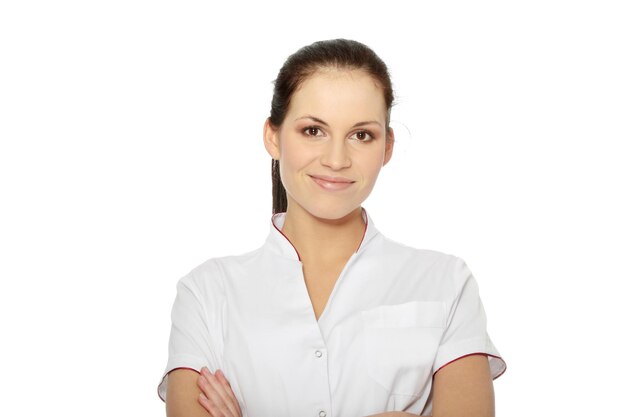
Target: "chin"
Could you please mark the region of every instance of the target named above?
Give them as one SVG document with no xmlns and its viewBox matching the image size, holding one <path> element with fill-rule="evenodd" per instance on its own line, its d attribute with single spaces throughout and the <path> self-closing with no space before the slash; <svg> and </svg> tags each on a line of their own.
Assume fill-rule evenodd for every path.
<svg viewBox="0 0 626 417">
<path fill-rule="evenodd" d="M 353 205 L 355 204 L 347 205 L 315 204 L 310 206 L 303 206 L 303 208 L 313 216 L 321 219 L 332 220 L 337 220 L 342 219 L 361 207 L 361 204 Z"/>
</svg>

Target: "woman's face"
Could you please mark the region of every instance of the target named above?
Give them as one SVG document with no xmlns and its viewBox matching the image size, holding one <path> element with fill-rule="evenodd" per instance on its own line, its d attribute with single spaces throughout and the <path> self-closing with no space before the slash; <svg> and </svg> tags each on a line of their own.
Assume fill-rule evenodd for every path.
<svg viewBox="0 0 626 417">
<path fill-rule="evenodd" d="M 289 108 L 283 123 L 276 131 L 267 122 L 265 128 L 265 145 L 272 158 L 280 160 L 280 175 L 287 194 L 289 208 L 298 205 L 314 216 L 327 219 L 340 219 L 358 208 L 371 192 L 381 168 L 390 160 L 393 147 L 393 132 L 385 129 L 387 112 L 382 90 L 370 75 L 361 70 L 347 70 L 326 69 L 318 71 L 304 81 L 292 96 Z M 326 176 L 342 182 L 328 182 L 314 178 Z"/>
</svg>

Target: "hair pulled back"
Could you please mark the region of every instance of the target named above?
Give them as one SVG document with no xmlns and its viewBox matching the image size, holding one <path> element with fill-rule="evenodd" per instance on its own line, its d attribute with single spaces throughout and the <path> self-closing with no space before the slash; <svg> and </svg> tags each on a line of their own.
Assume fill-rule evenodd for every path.
<svg viewBox="0 0 626 417">
<path fill-rule="evenodd" d="M 287 58 L 274 82 L 274 87 L 269 120 L 273 127 L 277 128 L 281 126 L 287 113 L 292 96 L 301 84 L 318 70 L 323 68 L 352 69 L 357 69 L 365 71 L 377 81 L 382 89 L 387 109 L 386 129 L 389 129 L 390 110 L 394 99 L 391 81 L 386 64 L 367 46 L 357 41 L 344 39 L 336 39 L 315 42 L 307 46 L 303 47 Z M 280 170 L 279 161 L 272 159 L 272 178 L 273 214 L 287 211 L 287 196 L 280 177 Z"/>
</svg>

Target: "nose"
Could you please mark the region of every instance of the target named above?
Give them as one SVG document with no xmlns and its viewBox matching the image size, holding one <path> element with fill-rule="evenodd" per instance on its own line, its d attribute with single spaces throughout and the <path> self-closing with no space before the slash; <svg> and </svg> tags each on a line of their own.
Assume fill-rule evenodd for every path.
<svg viewBox="0 0 626 417">
<path fill-rule="evenodd" d="M 351 160 L 348 146 L 344 140 L 338 139 L 330 139 L 325 145 L 320 161 L 323 165 L 335 170 L 351 167 Z"/>
</svg>

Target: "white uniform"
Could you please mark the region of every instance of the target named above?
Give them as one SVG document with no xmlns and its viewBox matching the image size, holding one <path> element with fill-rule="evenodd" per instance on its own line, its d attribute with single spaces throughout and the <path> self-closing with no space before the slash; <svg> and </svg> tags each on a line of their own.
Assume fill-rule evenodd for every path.
<svg viewBox="0 0 626 417">
<path fill-rule="evenodd" d="M 377 230 L 369 214 L 362 209 L 366 229 L 359 248 L 350 258 L 339 276 L 319 321 L 315 317 L 304 280 L 300 258 L 295 248 L 281 231 L 286 213 L 272 215 L 269 234 L 264 245 L 243 255 L 213 258 L 200 265 L 179 281 L 173 309 L 168 361 L 158 393 L 165 400 L 167 373 L 177 368 L 222 370 L 229 381 L 245 416 L 354 417 L 390 411 L 404 411 L 421 415 L 432 413 L 432 374 L 448 363 L 466 355 L 480 353 L 488 356 L 493 379 L 499 377 L 507 368 L 486 332 L 486 318 L 474 277 L 461 258 L 435 251 L 412 248 L 388 239 Z"/>
</svg>

